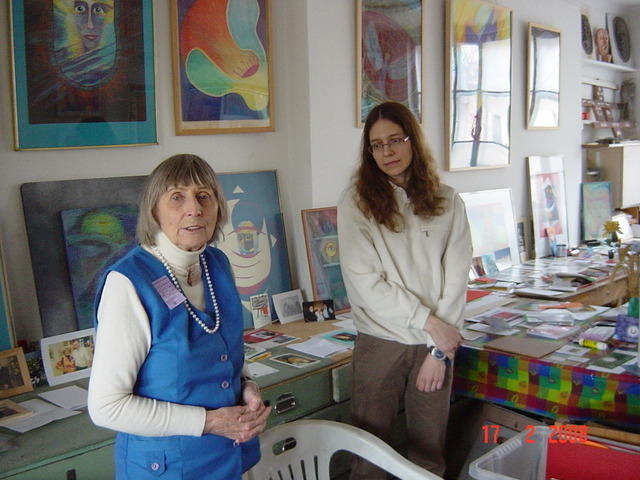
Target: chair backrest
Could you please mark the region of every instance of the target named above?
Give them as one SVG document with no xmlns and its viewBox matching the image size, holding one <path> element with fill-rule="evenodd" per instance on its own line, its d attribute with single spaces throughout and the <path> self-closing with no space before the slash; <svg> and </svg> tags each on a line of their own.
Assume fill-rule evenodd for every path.
<svg viewBox="0 0 640 480">
<path fill-rule="evenodd" d="M 414 464 L 405 458 L 377 437 L 363 430 L 347 424 L 323 420 L 299 420 L 270 428 L 260 436 L 262 458 L 260 462 L 248 472 L 248 480 L 329 480 L 329 466 L 331 457 L 336 451 L 345 450 L 361 457 L 403 480 L 442 480 L 438 476 Z"/>
</svg>

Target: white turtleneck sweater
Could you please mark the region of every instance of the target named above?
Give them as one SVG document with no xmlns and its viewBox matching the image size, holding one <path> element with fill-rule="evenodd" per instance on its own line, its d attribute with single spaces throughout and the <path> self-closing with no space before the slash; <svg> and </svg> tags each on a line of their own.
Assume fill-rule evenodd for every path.
<svg viewBox="0 0 640 480">
<path fill-rule="evenodd" d="M 133 390 L 139 369 L 146 358 L 151 345 L 151 332 L 148 317 L 131 281 L 119 272 L 110 272 L 107 276 L 97 313 L 98 323 L 96 342 L 89 389 L 89 414 L 96 425 L 128 433 L 149 436 L 187 435 L 201 436 L 204 428 L 206 412 L 204 408 L 172 403 L 134 395 Z M 199 262 L 198 256 L 204 249 L 192 252 L 183 251 L 174 245 L 163 232 L 159 232 L 156 237 L 156 245 L 173 270 L 179 283 L 190 302 L 199 309 L 203 309 L 205 304 L 204 287 L 202 280 L 191 287 L 186 280 L 188 267 Z M 146 250 L 158 258 L 153 250 L 145 246 Z"/>
</svg>

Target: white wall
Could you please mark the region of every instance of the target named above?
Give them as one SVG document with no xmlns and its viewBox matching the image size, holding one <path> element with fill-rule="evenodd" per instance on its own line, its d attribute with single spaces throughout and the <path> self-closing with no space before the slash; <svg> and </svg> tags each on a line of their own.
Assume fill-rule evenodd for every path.
<svg viewBox="0 0 640 480">
<path fill-rule="evenodd" d="M 156 0 L 154 4 L 157 106 L 159 146 L 31 152 L 13 152 L 9 73 L 4 69 L 0 89 L 0 189 L 1 241 L 4 247 L 17 338 L 38 339 L 41 334 L 38 311 L 19 190 L 21 184 L 27 182 L 146 174 L 161 160 L 175 153 L 187 152 L 202 155 L 219 171 L 240 171 L 277 168 L 288 238 L 293 277 L 309 295 L 311 291 L 300 217 L 300 209 L 335 205 L 356 164 L 361 130 L 355 127 L 355 2 L 351 0 L 272 0 L 276 129 L 273 133 L 197 136 L 174 136 L 173 121 L 168 0 Z M 526 156 L 559 154 L 565 157 L 571 244 L 578 242 L 579 185 L 581 168 L 580 93 L 580 56 L 579 4 L 569 0 L 505 0 L 500 3 L 513 9 L 513 48 L 511 165 L 507 168 L 469 172 L 442 173 L 444 180 L 460 191 L 512 187 L 516 217 L 529 216 Z M 553 131 L 526 131 L 525 125 L 526 24 L 531 21 L 562 29 L 561 129 Z M 444 4 L 443 0 L 425 0 L 424 61 L 424 132 L 440 164 L 444 168 Z M 0 42 L 0 65 L 8 65 L 9 54 L 6 42 Z M 0 10 L 0 30 L 8 31 L 7 8 Z"/>
</svg>

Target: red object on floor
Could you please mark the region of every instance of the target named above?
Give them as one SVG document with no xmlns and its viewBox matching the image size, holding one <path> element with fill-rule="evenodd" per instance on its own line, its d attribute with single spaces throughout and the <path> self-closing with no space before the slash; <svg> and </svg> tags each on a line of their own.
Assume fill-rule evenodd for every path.
<svg viewBox="0 0 640 480">
<path fill-rule="evenodd" d="M 614 448 L 604 448 L 578 443 L 553 443 L 549 442 L 547 448 L 546 479 L 569 480 L 638 480 L 640 476 L 640 452 L 618 450 Z"/>
</svg>

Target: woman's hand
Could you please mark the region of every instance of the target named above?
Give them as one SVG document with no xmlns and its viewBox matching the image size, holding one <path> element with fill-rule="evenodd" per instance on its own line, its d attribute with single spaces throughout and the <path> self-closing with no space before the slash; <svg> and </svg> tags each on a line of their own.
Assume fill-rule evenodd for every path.
<svg viewBox="0 0 640 480">
<path fill-rule="evenodd" d="M 234 440 L 240 443 L 248 441 L 260 434 L 265 429 L 266 425 L 267 419 L 271 411 L 271 407 L 266 407 L 262 401 L 257 385 L 253 382 L 246 382 L 243 387 L 242 397 L 245 405 L 230 407 L 225 407 L 214 410 L 207 410 L 205 425 L 203 432 L 205 434 L 210 433 L 226 437 Z"/>
<path fill-rule="evenodd" d="M 446 369 L 446 365 L 444 361 L 438 360 L 430 354 L 427 354 L 419 370 L 416 381 L 416 386 L 419 391 L 426 392 L 433 392 L 442 389 L 444 382 Z"/>
<path fill-rule="evenodd" d="M 437 347 L 447 355 L 452 361 L 455 355 L 455 351 L 462 341 L 460 334 L 457 328 L 452 325 L 445 322 L 434 315 L 430 315 L 425 323 L 424 328 L 425 331 L 430 334 Z"/>
</svg>

